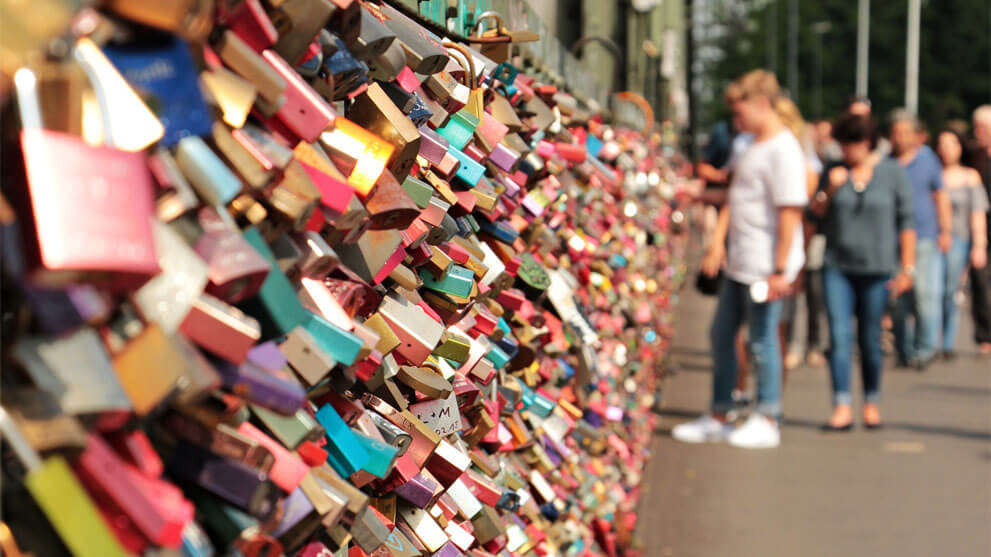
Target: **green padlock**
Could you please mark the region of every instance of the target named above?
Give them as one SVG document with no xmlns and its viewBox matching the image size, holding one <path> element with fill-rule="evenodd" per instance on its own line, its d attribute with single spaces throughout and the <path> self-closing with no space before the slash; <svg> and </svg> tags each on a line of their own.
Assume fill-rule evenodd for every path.
<svg viewBox="0 0 991 557">
<path fill-rule="evenodd" d="M 72 471 L 64 458 L 58 455 L 42 460 L 24 437 L 6 410 L 0 407 L 0 432 L 27 470 L 24 483 L 34 499 L 66 546 L 75 557 L 124 557 L 128 554 L 107 526 L 97 508 Z"/>
<path fill-rule="evenodd" d="M 459 265 L 451 264 L 444 275 L 439 280 L 435 279 L 431 273 L 425 269 L 421 269 L 420 276 L 426 288 L 461 298 L 467 298 L 471 293 L 474 283 L 474 273 L 468 269 Z"/>
<path fill-rule="evenodd" d="M 437 130 L 438 134 L 447 139 L 451 146 L 459 150 L 464 148 L 473 137 L 474 133 L 480 122 L 478 117 L 477 117 L 466 109 L 462 109 L 450 116 L 447 124 L 443 127 Z"/>
<path fill-rule="evenodd" d="M 432 186 L 412 176 L 408 176 L 402 184 L 403 188 L 414 202 L 420 209 L 425 209 L 428 207 L 434 191 Z"/>
</svg>

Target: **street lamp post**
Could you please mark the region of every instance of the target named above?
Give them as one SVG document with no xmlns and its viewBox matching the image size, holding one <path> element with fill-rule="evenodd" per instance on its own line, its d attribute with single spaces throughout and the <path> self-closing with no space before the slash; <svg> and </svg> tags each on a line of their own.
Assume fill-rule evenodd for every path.
<svg viewBox="0 0 991 557">
<path fill-rule="evenodd" d="M 856 85 L 855 91 L 857 96 L 867 97 L 868 91 L 868 63 L 869 41 L 870 15 L 870 0 L 859 0 L 858 13 L 857 54 L 857 62 Z"/>
<path fill-rule="evenodd" d="M 823 59 L 824 52 L 823 47 L 823 36 L 831 30 L 831 23 L 828 21 L 821 21 L 812 25 L 811 29 L 815 37 L 816 67 L 815 90 L 813 113 L 820 119 L 823 117 L 822 98 L 823 76 L 823 68 L 824 64 Z"/>
<path fill-rule="evenodd" d="M 905 100 L 906 110 L 914 116 L 918 113 L 919 56 L 921 0 L 908 0 L 908 22 L 906 52 L 906 93 Z"/>
</svg>

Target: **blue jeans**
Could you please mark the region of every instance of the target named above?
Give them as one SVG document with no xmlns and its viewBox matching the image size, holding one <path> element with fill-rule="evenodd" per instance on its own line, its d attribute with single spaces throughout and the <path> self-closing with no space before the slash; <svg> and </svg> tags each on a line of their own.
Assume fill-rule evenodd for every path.
<svg viewBox="0 0 991 557">
<path fill-rule="evenodd" d="M 829 267 L 823 269 L 824 295 L 830 333 L 829 363 L 832 383 L 834 405 L 852 405 L 851 380 L 853 341 L 852 317 L 857 317 L 857 338 L 861 360 L 861 371 L 865 403 L 876 403 L 879 399 L 883 356 L 881 346 L 881 322 L 889 294 L 886 283 L 889 279 L 889 275 L 866 275 L 848 274 L 835 268 Z"/>
<path fill-rule="evenodd" d="M 752 301 L 749 292 L 749 286 L 727 278 L 723 281 L 713 322 L 709 332 L 714 356 L 713 396 L 711 409 L 714 414 L 724 414 L 733 408 L 732 392 L 736 381 L 738 366 L 735 344 L 735 338 L 746 318 L 748 326 L 748 346 L 758 383 L 757 402 L 757 413 L 773 418 L 781 417 L 781 383 L 782 365 L 777 330 L 781 312 L 781 301 L 776 301 L 758 304 Z"/>
<path fill-rule="evenodd" d="M 939 249 L 935 239 L 926 238 L 917 240 L 915 265 L 916 271 L 913 290 L 900 296 L 895 305 L 893 313 L 893 330 L 895 337 L 895 347 L 900 358 L 904 361 L 915 359 L 927 359 L 936 354 L 942 322 L 945 259 Z M 909 317 L 914 317 L 914 326 L 909 321 Z"/>
<path fill-rule="evenodd" d="M 956 302 L 955 297 L 959 289 L 962 274 L 967 268 L 971 246 L 970 238 L 954 237 L 950 251 L 946 254 L 945 283 L 942 304 L 942 349 L 946 352 L 954 351 L 959 324 L 959 307 Z"/>
</svg>

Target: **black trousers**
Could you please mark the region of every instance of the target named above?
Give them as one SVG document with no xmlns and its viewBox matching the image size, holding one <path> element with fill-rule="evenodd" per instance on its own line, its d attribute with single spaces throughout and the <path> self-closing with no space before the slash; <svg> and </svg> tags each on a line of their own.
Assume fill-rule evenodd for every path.
<svg viewBox="0 0 991 557">
<path fill-rule="evenodd" d="M 983 269 L 970 269 L 970 281 L 972 300 L 972 311 L 975 330 L 975 343 L 991 343 L 991 265 L 986 264 Z"/>
<path fill-rule="evenodd" d="M 824 299 L 822 269 L 807 270 L 805 278 L 805 295 L 807 307 L 807 350 L 814 350 L 823 351 L 823 346 L 821 340 L 821 324 L 824 314 Z"/>
</svg>

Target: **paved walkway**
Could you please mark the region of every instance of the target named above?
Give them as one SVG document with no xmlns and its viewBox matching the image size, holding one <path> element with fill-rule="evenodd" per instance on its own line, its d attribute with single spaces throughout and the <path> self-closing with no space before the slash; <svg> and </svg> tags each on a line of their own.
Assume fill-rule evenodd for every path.
<svg viewBox="0 0 991 557">
<path fill-rule="evenodd" d="M 785 421 L 782 447 L 767 451 L 746 451 L 722 445 L 684 445 L 670 439 L 671 426 L 695 417 L 709 402 L 711 360 L 706 331 L 715 303 L 687 287 L 678 308 L 678 329 L 671 355 L 677 370 L 665 385 L 661 424 L 652 443 L 653 455 L 644 479 L 645 489 L 637 534 L 649 557 L 777 557 L 838 557 L 991 556 L 991 363 L 974 359 L 968 329 L 962 330 L 962 355 L 953 363 L 939 363 L 925 373 L 888 369 L 883 378 L 885 429 L 876 433 L 857 428 L 852 433 L 826 435 L 817 430 L 829 413 L 829 386 L 826 369 L 799 368 L 791 374 L 784 395 Z"/>
</svg>

